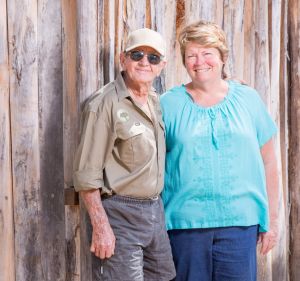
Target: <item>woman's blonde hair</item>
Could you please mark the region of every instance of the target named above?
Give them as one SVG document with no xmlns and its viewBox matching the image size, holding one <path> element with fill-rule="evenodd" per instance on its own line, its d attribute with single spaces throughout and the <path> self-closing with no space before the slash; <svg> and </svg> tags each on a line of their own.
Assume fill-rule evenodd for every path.
<svg viewBox="0 0 300 281">
<path fill-rule="evenodd" d="M 215 48 L 219 50 L 221 57 L 222 61 L 225 63 L 227 59 L 229 51 L 227 44 L 226 35 L 224 31 L 215 23 L 201 20 L 200 21 L 190 24 L 184 27 L 180 32 L 178 36 L 178 41 L 180 45 L 181 54 L 183 63 L 185 66 L 185 55 L 186 47 L 187 43 L 192 42 L 198 43 L 204 47 Z"/>
</svg>

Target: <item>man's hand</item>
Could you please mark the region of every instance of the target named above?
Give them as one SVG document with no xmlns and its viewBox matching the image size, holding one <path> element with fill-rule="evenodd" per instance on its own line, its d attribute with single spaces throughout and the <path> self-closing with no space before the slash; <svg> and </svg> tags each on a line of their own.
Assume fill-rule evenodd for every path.
<svg viewBox="0 0 300 281">
<path fill-rule="evenodd" d="M 96 190 L 84 191 L 80 191 L 80 195 L 86 207 L 90 217 L 92 226 L 93 227 L 92 240 L 90 250 L 92 252 L 101 259 L 110 258 L 114 254 L 115 246 L 115 240 L 116 242 L 115 236 L 111 227 L 106 213 L 103 207 L 99 190 L 97 188 Z"/>
<path fill-rule="evenodd" d="M 91 253 L 92 252 L 98 257 L 101 259 L 109 258 L 114 254 L 115 244 L 115 239 L 116 241 L 114 234 L 108 221 L 107 222 L 101 225 L 100 223 L 96 223 L 93 227 L 92 241 L 90 249 Z"/>
</svg>

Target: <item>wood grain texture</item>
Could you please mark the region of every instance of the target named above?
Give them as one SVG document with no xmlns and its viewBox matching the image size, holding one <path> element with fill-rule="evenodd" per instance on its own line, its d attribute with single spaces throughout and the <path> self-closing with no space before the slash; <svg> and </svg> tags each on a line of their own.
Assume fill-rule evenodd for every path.
<svg viewBox="0 0 300 281">
<path fill-rule="evenodd" d="M 268 2 L 260 0 L 256 1 L 255 23 L 254 21 L 255 35 L 255 82 L 254 86 L 261 96 L 265 103 L 268 108 L 270 108 L 270 74 L 269 57 L 269 53 L 268 22 Z"/>
<path fill-rule="evenodd" d="M 280 101 L 280 92 L 279 94 L 280 86 L 280 48 L 281 46 L 279 33 L 281 35 L 282 25 L 280 19 L 281 19 L 282 7 L 281 1 L 272 1 L 270 0 L 268 9 L 269 13 L 269 31 L 270 75 L 270 112 L 277 125 L 279 132 L 285 129 L 281 127 L 281 118 Z M 282 175 L 281 144 L 280 140 L 281 134 L 276 135 L 275 143 L 276 153 L 278 161 L 279 181 L 279 199 L 279 232 L 278 243 L 272 251 L 272 280 L 277 281 L 286 280 L 288 271 L 287 262 L 288 256 L 288 252 L 286 247 L 287 241 L 285 209 L 286 205 L 284 199 Z"/>
<path fill-rule="evenodd" d="M 0 0 L 0 5 L 3 9 L 0 19 L 0 45 L 0 191 L 0 262 L 0 281 L 15 281 L 14 245 L 14 231 L 13 208 L 13 195 L 11 163 L 11 138 L 10 117 L 9 94 L 9 70 L 8 51 L 7 28 L 6 0 Z"/>
<path fill-rule="evenodd" d="M 63 97 L 62 62 L 61 0 L 39 0 L 37 13 L 38 17 L 38 93 L 39 119 L 39 141 L 40 163 L 40 188 L 39 192 L 40 208 L 40 219 L 39 226 L 40 230 L 41 264 L 43 272 L 43 280 L 52 281 L 65 281 L 65 249 L 64 194 L 64 180 L 63 173 L 64 169 L 63 160 Z"/>
<path fill-rule="evenodd" d="M 12 160 L 14 211 L 15 241 L 15 276 L 16 280 L 45 280 L 44 272 L 42 266 L 41 215 L 40 178 L 39 124 L 38 89 L 38 57 L 37 26 L 37 1 L 21 1 L 13 0 L 7 2 L 8 12 L 8 30 L 10 73 L 10 102 L 11 114 Z"/>
<path fill-rule="evenodd" d="M 93 0 L 87 5 L 85 0 L 78 0 L 76 8 L 77 18 L 77 66 L 77 92 L 79 104 L 83 105 L 83 102 L 99 88 L 99 64 L 98 60 L 99 56 L 98 39 L 98 30 L 99 26 L 98 19 L 99 18 L 98 11 L 98 0 Z M 89 250 L 90 246 L 90 240 L 87 232 L 88 222 L 87 218 L 88 216 L 82 202 L 80 202 L 80 280 L 82 281 L 91 280 L 91 272 L 92 268 L 91 259 L 91 254 Z M 106 4 L 111 5 L 112 1 L 105 1 Z M 110 79 L 110 73 L 108 76 L 103 79 Z M 79 107 L 78 116 L 80 116 L 81 110 Z M 110 54 L 113 56 L 114 48 Z M 105 54 L 103 58 L 107 58 Z M 113 69 L 108 70 L 113 72 Z"/>
<path fill-rule="evenodd" d="M 226 72 L 229 77 L 236 77 L 241 79 L 243 75 L 244 63 L 243 64 L 244 52 L 244 11 L 244 1 L 235 0 L 233 1 L 225 1 L 227 2 L 224 6 L 223 10 L 224 14 L 223 20 L 224 24 L 223 28 L 227 35 L 227 41 L 229 49 L 229 57 L 226 63 Z"/>
<path fill-rule="evenodd" d="M 269 60 L 269 48 L 268 25 L 268 2 L 260 0 L 256 2 L 254 29 L 255 27 L 255 82 L 254 86 L 262 98 L 269 111 L 270 109 L 270 83 Z M 258 254 L 258 280 L 271 281 L 272 279 L 272 258 L 270 253 L 266 256 L 261 256 L 259 253 L 260 245 L 257 252 Z"/>
<path fill-rule="evenodd" d="M 245 1 L 245 5 L 244 10 L 245 10 L 244 17 L 244 54 L 243 63 L 244 65 L 243 78 L 246 82 L 250 86 L 254 87 L 255 83 L 255 30 L 254 26 L 255 20 L 256 0 L 250 0 L 249 1 Z"/>
<path fill-rule="evenodd" d="M 181 58 L 179 50 L 176 46 L 177 45 L 176 38 L 176 1 L 172 0 L 153 0 L 150 2 L 152 11 L 151 16 L 151 28 L 157 30 L 165 39 L 167 43 L 167 47 L 166 56 L 167 63 L 165 68 L 162 72 L 160 76 L 155 82 L 154 84 L 159 93 L 163 92 L 171 87 L 175 86 L 176 82 L 175 83 L 176 76 L 174 73 L 175 64 L 179 62 L 181 65 Z"/>
<path fill-rule="evenodd" d="M 0 0 L 0 153 L 0 281 L 47 280 L 85 281 L 90 280 L 91 266 L 87 232 L 89 220 L 82 206 L 64 206 L 62 189 L 72 186 L 72 162 L 78 142 L 80 129 L 79 122 L 82 102 L 97 89 L 114 78 L 119 69 L 119 54 L 123 50 L 126 37 L 129 31 L 146 26 L 160 32 L 167 40 L 167 67 L 153 85 L 161 92 L 189 80 L 182 62 L 176 38 L 180 29 L 186 24 L 202 19 L 214 21 L 223 27 L 228 35 L 230 58 L 227 64 L 230 75 L 242 78 L 250 85 L 257 89 L 278 125 L 279 131 L 276 141 L 276 147 L 282 174 L 282 193 L 280 209 L 280 238 L 278 246 L 266 257 L 259 257 L 259 281 L 298 281 L 300 274 L 299 266 L 300 262 L 300 185 L 299 165 L 300 153 L 300 129 L 299 32 L 300 5 L 298 0 L 251 0 L 247 1 L 227 0 L 220 1 L 166 0 L 93 0 L 88 2 L 81 0 L 44 0 L 38 1 Z"/>
<path fill-rule="evenodd" d="M 123 43 L 124 43 L 123 37 L 124 31 L 124 24 L 122 20 L 118 20 L 118 19 L 123 18 L 124 6 L 124 1 L 122 0 L 117 0 L 115 6 L 115 41 L 114 50 L 115 48 L 114 55 L 114 69 L 115 77 L 120 70 L 121 72 L 120 61 L 120 54 L 124 49 Z M 101 46 L 104 39 L 100 38 L 99 39 L 99 45 Z M 103 21 L 102 23 L 98 23 L 103 27 L 104 27 Z M 100 71 L 100 73 L 104 73 L 104 71 Z"/>
<path fill-rule="evenodd" d="M 291 89 L 290 96 L 290 124 L 289 147 L 289 188 L 291 209 L 290 224 L 290 275 L 291 281 L 299 280 L 300 272 L 300 224 L 300 165 L 300 89 L 300 54 L 299 50 L 300 40 L 300 3 L 296 0 L 290 0 L 289 5 L 288 14 L 290 46 L 289 52 L 290 58 L 290 85 Z"/>
<path fill-rule="evenodd" d="M 65 190 L 68 190 L 73 184 L 72 178 L 73 170 L 73 162 L 75 151 L 77 147 L 79 136 L 80 103 L 77 91 L 76 83 L 77 79 L 77 31 L 76 26 L 77 22 L 76 1 L 70 0 L 62 0 L 62 18 L 63 50 L 63 136 L 63 150 L 64 178 Z M 66 281 L 80 281 L 80 235 L 79 212 L 79 207 L 75 207 L 65 206 L 65 222 L 66 272 Z"/>
<path fill-rule="evenodd" d="M 104 13 L 104 30 L 103 28 L 104 34 L 103 46 L 104 50 L 103 61 L 103 65 L 104 73 L 103 71 L 104 79 L 104 84 L 106 84 L 114 80 L 115 76 L 115 65 L 119 65 L 118 60 L 115 64 L 115 7 L 115 2 L 113 1 L 104 1 L 104 5 L 103 9 Z"/>
<path fill-rule="evenodd" d="M 288 70 L 288 24 L 287 26 L 288 16 L 287 18 L 288 8 L 287 1 L 283 1 L 281 4 L 282 13 L 281 11 L 281 23 L 280 56 L 280 78 L 279 76 L 280 86 L 279 92 L 280 98 L 280 137 L 281 157 L 282 169 L 281 167 L 282 174 L 283 196 L 284 203 L 285 207 L 286 227 L 286 232 L 287 236 L 286 240 L 286 247 L 288 250 L 289 240 L 289 224 L 288 222 L 290 206 L 289 208 L 288 187 L 288 147 L 289 127 L 288 122 L 289 108 L 288 103 L 289 99 Z"/>
</svg>

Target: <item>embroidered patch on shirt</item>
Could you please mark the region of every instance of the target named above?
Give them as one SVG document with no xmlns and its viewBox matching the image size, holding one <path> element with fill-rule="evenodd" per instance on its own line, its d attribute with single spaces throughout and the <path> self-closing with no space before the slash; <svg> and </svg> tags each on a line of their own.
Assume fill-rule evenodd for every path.
<svg viewBox="0 0 300 281">
<path fill-rule="evenodd" d="M 117 113 L 117 115 L 120 120 L 120 121 L 125 122 L 126 122 L 130 119 L 129 115 L 127 111 L 123 109 L 119 109 Z"/>
</svg>

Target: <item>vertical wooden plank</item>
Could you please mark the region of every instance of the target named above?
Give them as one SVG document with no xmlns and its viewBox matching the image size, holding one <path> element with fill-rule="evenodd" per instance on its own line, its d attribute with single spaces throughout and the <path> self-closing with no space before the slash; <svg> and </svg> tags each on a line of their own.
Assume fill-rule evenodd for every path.
<svg viewBox="0 0 300 281">
<path fill-rule="evenodd" d="M 215 13 L 213 21 L 217 23 L 218 25 L 223 26 L 224 16 L 224 6 L 223 1 L 215 1 Z"/>
<path fill-rule="evenodd" d="M 63 102 L 62 95 L 63 91 L 62 76 L 62 41 L 61 18 L 61 0 L 40 0 L 38 3 L 38 66 L 39 132 L 40 168 L 40 225 L 40 242 L 42 258 L 41 263 L 43 274 L 43 280 L 53 281 L 54 280 L 61 281 L 65 280 L 65 235 L 64 212 L 63 152 Z"/>
<path fill-rule="evenodd" d="M 97 22 L 98 20 L 97 29 L 97 36 L 98 36 L 97 40 L 98 60 L 98 68 L 97 66 L 98 72 L 98 79 L 99 77 L 98 84 L 98 88 L 101 88 L 104 84 L 104 68 L 105 52 L 104 47 L 105 43 L 104 32 L 105 28 L 104 13 L 104 4 L 105 0 L 98 0 L 98 17 Z M 117 1 L 124 1 L 122 0 L 114 0 Z"/>
<path fill-rule="evenodd" d="M 78 105 L 83 103 L 86 99 L 98 89 L 99 85 L 99 64 L 98 60 L 99 56 L 98 43 L 98 1 L 96 0 L 90 1 L 88 6 L 84 0 L 77 0 L 77 4 L 76 8 L 77 18 L 77 82 Z M 87 230 L 89 226 L 89 218 L 82 202 L 80 202 L 80 260 L 80 278 L 82 281 L 91 280 L 91 271 L 92 273 L 91 261 L 90 244 Z M 81 109 L 79 107 L 78 115 L 79 117 Z"/>
<path fill-rule="evenodd" d="M 114 80 L 115 76 L 115 34 L 115 1 L 104 1 L 104 29 L 103 27 L 104 37 L 103 45 L 104 51 L 103 61 L 104 73 L 103 71 L 104 79 L 104 84 L 106 84 Z M 118 65 L 117 61 L 116 64 Z"/>
<path fill-rule="evenodd" d="M 115 0 L 115 43 L 114 60 L 115 76 L 121 70 L 120 67 L 120 54 L 123 50 L 123 45 L 122 47 L 123 40 L 124 28 L 123 21 L 124 1 L 122 0 Z M 103 21 L 101 25 L 103 26 Z"/>
<path fill-rule="evenodd" d="M 280 38 L 277 34 L 281 34 L 281 20 L 277 20 L 281 18 L 281 1 L 277 0 L 278 1 L 269 0 L 269 30 L 270 74 L 270 112 L 277 125 L 280 132 L 282 128 L 280 127 L 281 123 L 280 108 L 280 96 L 279 91 L 280 87 Z M 286 237 L 286 229 L 285 208 L 282 185 L 281 162 L 281 151 L 280 134 L 278 132 L 275 142 L 276 152 L 278 161 L 279 181 L 280 190 L 279 195 L 280 200 L 278 213 L 279 215 L 279 224 L 278 243 L 272 251 L 272 281 L 285 281 L 287 276 L 287 260 Z"/>
<path fill-rule="evenodd" d="M 237 77 L 241 78 L 243 73 L 244 65 L 244 11 L 245 13 L 244 5 L 244 1 L 234 0 L 224 1 L 224 24 L 223 28 L 227 36 L 229 51 L 229 57 L 226 63 L 226 72 L 229 77 Z"/>
<path fill-rule="evenodd" d="M 261 96 L 265 103 L 270 110 L 270 84 L 269 61 L 269 55 L 268 32 L 268 2 L 260 0 L 256 2 L 255 19 L 254 25 L 255 31 L 255 82 L 254 86 Z M 261 256 L 258 252 L 258 280 L 265 281 L 272 281 L 271 253 L 266 256 Z M 258 246 L 258 251 L 260 248 Z"/>
<path fill-rule="evenodd" d="M 77 77 L 76 58 L 77 52 L 76 5 L 76 1 L 70 0 L 62 0 L 62 12 L 63 44 L 63 124 L 64 122 L 63 131 L 64 180 L 65 188 L 72 186 L 73 162 L 74 154 L 77 146 L 79 130 L 79 107 L 80 103 L 78 98 L 76 85 Z M 65 206 L 65 223 L 66 259 L 66 281 L 80 281 L 80 231 L 79 210 L 79 206 Z"/>
<path fill-rule="evenodd" d="M 44 280 L 43 271 L 41 261 L 41 239 L 40 219 L 41 215 L 40 192 L 40 187 L 39 138 L 38 131 L 39 127 L 38 118 L 38 68 L 37 27 L 37 1 L 24 1 L 13 0 L 7 1 L 8 13 L 9 62 L 11 62 L 10 69 L 10 94 L 12 149 L 13 190 L 14 202 L 15 244 L 16 280 Z"/>
<path fill-rule="evenodd" d="M 0 281 L 15 281 L 14 251 L 14 234 L 13 211 L 13 195 L 12 184 L 11 161 L 11 141 L 10 118 L 9 93 L 9 77 L 7 29 L 7 19 L 6 0 L 0 0 L 0 5 L 3 9 L 0 20 L 0 44 L 0 145 L 0 190 L 1 188 L 0 197 L 0 261 L 1 259 L 0 268 Z"/>
<path fill-rule="evenodd" d="M 288 17 L 289 29 L 290 63 L 290 121 L 289 164 L 289 185 L 291 209 L 290 226 L 290 259 L 291 281 L 299 280 L 300 272 L 300 206 L 300 160 L 300 89 L 300 54 L 299 50 L 300 42 L 300 3 L 296 0 L 290 0 L 289 3 Z"/>
<path fill-rule="evenodd" d="M 177 16 L 182 16 L 178 14 L 177 5 L 177 1 L 169 0 L 165 0 L 165 6 L 164 14 L 160 15 L 165 19 L 169 19 L 164 21 L 164 26 L 162 32 L 167 44 L 167 64 L 165 69 L 163 73 L 165 76 L 165 90 L 169 89 L 177 84 L 182 83 L 181 81 L 176 81 L 176 64 L 180 63 L 180 67 L 183 68 L 180 51 L 178 47 L 176 47 L 178 44 L 176 36 L 177 34 L 176 28 L 177 22 Z M 159 2 L 157 1 L 157 7 Z"/>
<path fill-rule="evenodd" d="M 180 32 L 186 25 L 188 21 L 190 8 L 189 9 L 190 4 L 189 1 L 181 0 L 177 1 L 176 2 L 176 34 L 175 55 L 175 69 L 172 70 L 171 75 L 175 75 L 175 84 L 179 85 L 183 83 L 187 83 L 190 79 L 184 66 L 184 64 L 182 60 L 180 49 L 180 45 L 177 40 Z M 169 75 L 168 71 L 167 74 Z"/>
<path fill-rule="evenodd" d="M 129 32 L 136 29 L 145 27 L 146 19 L 146 1 L 134 0 L 127 0 L 125 6 L 126 12 L 125 27 L 127 32 Z"/>
<path fill-rule="evenodd" d="M 254 24 L 255 28 L 255 84 L 254 86 L 258 91 L 262 97 L 267 106 L 270 107 L 270 83 L 269 60 L 269 55 L 268 32 L 268 2 L 266 1 L 258 0 L 256 3 L 255 20 Z"/>
<path fill-rule="evenodd" d="M 216 1 L 207 1 L 203 0 L 197 1 L 189 0 L 191 1 L 185 1 L 185 7 L 186 15 L 186 24 L 188 24 L 201 20 L 214 21 L 215 17 L 215 5 Z"/>
<path fill-rule="evenodd" d="M 154 85 L 159 93 L 164 92 L 165 90 L 175 86 L 176 82 L 176 59 L 181 63 L 181 59 L 179 49 L 175 47 L 177 43 L 176 40 L 176 1 L 172 0 L 165 0 L 161 1 L 157 0 L 151 0 L 149 3 L 151 11 L 151 17 L 150 28 L 154 29 L 161 33 L 163 37 L 166 41 L 166 54 L 167 64 L 165 70 L 163 70 L 159 78 L 155 81 Z"/>
<path fill-rule="evenodd" d="M 248 0 L 250 1 L 245 1 L 244 16 L 244 65 L 243 78 L 250 86 L 254 87 L 255 83 L 255 28 L 254 28 L 256 5 L 256 1 L 252 0 Z"/>
<path fill-rule="evenodd" d="M 288 173 L 289 169 L 288 160 L 288 141 L 289 137 L 288 112 L 289 96 L 288 73 L 288 30 L 287 26 L 288 16 L 288 1 L 283 0 L 281 7 L 282 11 L 281 16 L 281 20 L 280 57 L 280 88 L 279 92 L 280 96 L 280 135 L 281 157 L 282 169 L 281 167 L 282 174 L 283 198 L 285 209 L 286 227 L 285 231 L 286 235 L 286 246 L 285 244 L 286 251 L 289 251 L 289 219 L 290 209 L 288 193 L 289 192 L 288 181 L 289 177 Z M 286 261 L 287 271 L 287 276 L 289 269 L 289 260 L 287 255 Z"/>
<path fill-rule="evenodd" d="M 94 92 L 99 86 L 98 69 L 99 69 L 98 54 L 98 8 L 98 4 L 97 0 L 90 1 L 88 5 L 85 1 L 81 0 L 77 0 L 77 67 L 78 71 L 77 84 L 77 88 L 79 92 L 80 101 L 82 102 Z"/>
</svg>

